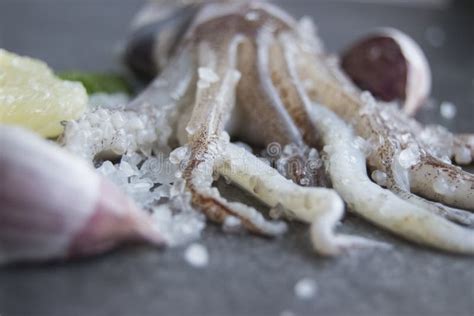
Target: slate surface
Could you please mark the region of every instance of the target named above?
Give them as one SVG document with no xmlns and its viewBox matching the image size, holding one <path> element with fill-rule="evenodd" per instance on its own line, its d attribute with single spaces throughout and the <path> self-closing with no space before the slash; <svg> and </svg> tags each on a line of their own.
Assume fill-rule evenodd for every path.
<svg viewBox="0 0 474 316">
<path fill-rule="evenodd" d="M 395 248 L 387 251 L 363 251 L 334 259 L 323 259 L 312 253 L 305 225 L 292 224 L 289 234 L 278 240 L 269 240 L 246 235 L 224 235 L 220 228 L 210 225 L 201 242 L 209 248 L 211 262 L 207 268 L 200 270 L 191 267 L 183 260 L 183 248 L 160 251 L 146 247 L 129 247 L 101 257 L 68 264 L 0 269 L 0 316 L 137 315 L 278 315 L 287 310 L 297 315 L 474 315 L 474 259 L 445 254 L 409 244 L 349 214 L 341 226 L 340 231 L 356 233 L 392 243 Z M 298 0 L 283 4 L 296 16 L 309 15 L 314 17 L 329 49 L 336 52 L 349 43 L 351 39 L 376 26 L 387 25 L 398 27 L 412 35 L 428 53 L 434 76 L 434 95 L 437 100 L 449 100 L 458 106 L 457 119 L 450 121 L 440 119 L 437 109 L 425 111 L 420 118 L 425 121 L 437 121 L 457 131 L 474 131 L 474 12 L 471 5 L 459 3 L 447 10 L 334 2 L 318 2 Z M 142 1 L 84 0 L 0 0 L 0 47 L 41 58 L 57 69 L 115 70 L 119 68 L 116 53 L 129 20 Z M 314 278 L 320 287 L 313 300 L 301 301 L 293 295 L 294 284 L 302 277 Z M 439 47 L 433 47 L 426 38 L 442 29 L 444 43 Z M 249 200 L 236 191 L 226 188 L 232 198 Z"/>
</svg>

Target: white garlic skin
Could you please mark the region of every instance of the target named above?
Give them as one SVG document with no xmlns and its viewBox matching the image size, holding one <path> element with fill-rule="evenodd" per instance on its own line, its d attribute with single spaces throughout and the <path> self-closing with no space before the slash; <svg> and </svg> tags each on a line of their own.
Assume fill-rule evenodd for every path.
<svg viewBox="0 0 474 316">
<path fill-rule="evenodd" d="M 0 126 L 0 204 L 0 264 L 21 261 L 43 261 L 76 257 L 103 252 L 125 241 L 132 240 L 145 240 L 158 244 L 163 243 L 160 235 L 153 227 L 146 214 L 140 210 L 122 193 L 112 184 L 94 172 L 87 163 L 73 156 L 54 144 L 44 140 L 32 133 L 18 127 Z"/>
</svg>

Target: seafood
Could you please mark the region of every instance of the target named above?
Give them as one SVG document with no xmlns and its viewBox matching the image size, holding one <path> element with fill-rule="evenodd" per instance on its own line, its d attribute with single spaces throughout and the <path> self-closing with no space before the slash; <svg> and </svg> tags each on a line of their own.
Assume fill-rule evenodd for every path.
<svg viewBox="0 0 474 316">
<path fill-rule="evenodd" d="M 222 223 L 231 218 L 238 218 L 246 229 L 257 234 L 275 236 L 285 232 L 286 226 L 283 221 L 265 219 L 257 210 L 241 203 L 227 201 L 212 185 L 216 175 L 223 176 L 272 208 L 280 209 L 285 216 L 311 223 L 311 237 L 315 250 L 324 255 L 336 255 L 356 247 L 387 246 L 361 237 L 337 234 L 334 229 L 344 212 L 343 199 L 352 211 L 372 222 L 412 241 L 448 251 L 474 254 L 474 231 L 468 227 L 474 225 L 474 176 L 451 163 L 451 157 L 459 163 L 470 163 L 474 154 L 473 135 L 455 135 L 440 127 L 425 127 L 396 108 L 375 100 L 369 92 L 360 91 L 346 76 L 332 57 L 326 53 L 310 19 L 295 20 L 285 12 L 271 4 L 259 0 L 229 3 L 212 2 L 186 7 L 188 21 L 179 24 L 183 29 L 164 37 L 160 32 L 166 19 L 161 12 L 177 15 L 182 8 L 160 11 L 160 4 L 152 4 L 146 8 L 146 18 L 138 17 L 135 31 L 140 37 L 141 29 L 156 28 L 157 35 L 134 39 L 127 50 L 129 59 L 149 48 L 147 72 L 155 70 L 160 72 L 146 89 L 120 111 L 146 116 L 153 132 L 149 140 L 153 145 L 149 152 L 166 148 L 172 151 L 182 167 L 179 176 L 184 183 L 184 190 L 191 195 L 191 202 L 211 220 Z M 319 149 L 325 158 L 324 166 L 333 188 L 299 186 L 280 175 L 250 152 L 237 147 L 229 139 L 238 139 L 254 146 L 264 147 L 274 143 Z M 131 68 L 141 72 L 142 65 Z M 367 167 L 373 181 L 367 176 Z"/>
</svg>

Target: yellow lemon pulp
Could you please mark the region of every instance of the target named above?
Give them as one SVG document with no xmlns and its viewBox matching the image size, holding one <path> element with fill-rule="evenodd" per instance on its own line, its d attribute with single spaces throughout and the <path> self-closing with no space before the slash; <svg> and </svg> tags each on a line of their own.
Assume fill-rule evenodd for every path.
<svg viewBox="0 0 474 316">
<path fill-rule="evenodd" d="M 0 48 L 0 123 L 19 125 L 32 130 L 45 137 L 54 137 L 61 134 L 63 130 L 62 121 L 77 119 L 83 114 L 87 107 L 88 97 L 85 89 L 81 83 L 61 80 L 55 76 L 53 72 L 44 62 L 30 58 L 16 55 Z"/>
</svg>

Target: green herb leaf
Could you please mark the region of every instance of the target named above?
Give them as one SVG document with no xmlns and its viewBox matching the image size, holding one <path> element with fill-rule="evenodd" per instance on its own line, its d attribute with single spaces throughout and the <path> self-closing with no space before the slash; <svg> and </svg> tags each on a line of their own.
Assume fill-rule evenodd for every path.
<svg viewBox="0 0 474 316">
<path fill-rule="evenodd" d="M 89 95 L 96 93 L 117 93 L 121 92 L 123 93 L 130 94 L 131 93 L 131 89 L 127 81 L 121 76 L 116 74 L 104 73 L 93 73 L 77 71 L 68 71 L 57 74 L 61 79 L 65 80 L 81 82 L 84 86 L 86 90 Z"/>
</svg>

